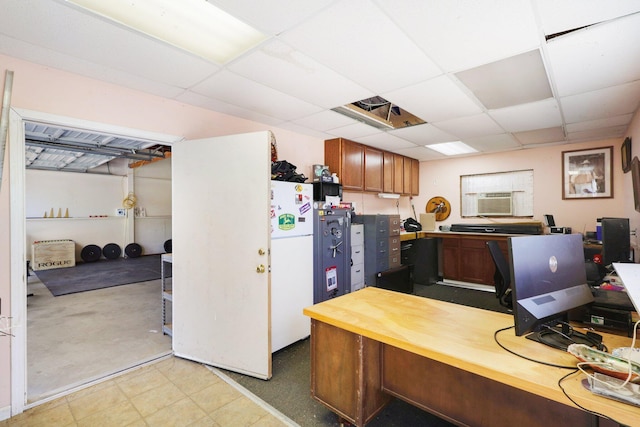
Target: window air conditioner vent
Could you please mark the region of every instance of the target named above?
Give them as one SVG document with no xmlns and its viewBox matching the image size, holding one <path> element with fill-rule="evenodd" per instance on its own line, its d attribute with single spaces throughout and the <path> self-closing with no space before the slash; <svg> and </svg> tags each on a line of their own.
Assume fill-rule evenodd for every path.
<svg viewBox="0 0 640 427">
<path fill-rule="evenodd" d="M 508 192 L 496 192 L 492 193 L 479 193 L 477 201 L 477 211 L 479 216 L 512 216 L 512 193 Z"/>
</svg>

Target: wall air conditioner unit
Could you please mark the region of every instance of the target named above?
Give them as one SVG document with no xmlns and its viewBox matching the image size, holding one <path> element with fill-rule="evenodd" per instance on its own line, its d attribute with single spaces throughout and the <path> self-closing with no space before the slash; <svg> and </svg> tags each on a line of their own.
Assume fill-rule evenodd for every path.
<svg viewBox="0 0 640 427">
<path fill-rule="evenodd" d="M 492 193 L 479 193 L 477 201 L 477 212 L 478 216 L 512 216 L 512 192 L 494 192 Z"/>
</svg>

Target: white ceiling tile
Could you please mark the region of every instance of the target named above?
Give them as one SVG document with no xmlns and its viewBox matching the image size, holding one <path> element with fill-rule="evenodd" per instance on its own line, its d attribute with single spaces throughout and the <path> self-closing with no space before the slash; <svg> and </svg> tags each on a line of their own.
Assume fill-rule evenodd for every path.
<svg viewBox="0 0 640 427">
<path fill-rule="evenodd" d="M 270 0 L 266 2 L 251 0 L 207 0 L 229 13 L 260 30 L 269 34 L 279 34 L 288 29 L 324 8 L 335 0 Z"/>
<path fill-rule="evenodd" d="M 567 123 L 574 123 L 618 116 L 631 113 L 637 110 L 640 99 L 640 81 L 635 82 L 613 87 L 561 98 L 560 102 L 564 117 Z"/>
<path fill-rule="evenodd" d="M 581 131 L 568 133 L 568 140 L 572 142 L 595 140 L 601 139 L 616 138 L 620 138 L 624 136 L 628 126 L 615 126 L 610 128 L 601 128 L 590 130 Z"/>
<path fill-rule="evenodd" d="M 548 128 L 562 125 L 562 120 L 557 102 L 552 98 L 546 100 L 522 105 L 489 111 L 489 115 L 501 126 L 509 132 L 516 132 Z"/>
<path fill-rule="evenodd" d="M 342 137 L 358 141 L 358 138 L 368 136 L 382 132 L 382 131 L 378 129 L 360 122 L 353 120 L 352 124 L 328 130 L 326 132 L 337 137 Z"/>
<path fill-rule="evenodd" d="M 320 111 L 320 108 L 250 80 L 224 70 L 192 88 L 192 91 L 207 96 L 212 97 L 232 105 L 242 106 L 246 109 L 262 114 L 287 120 L 292 120 L 312 114 Z"/>
<path fill-rule="evenodd" d="M 383 132 L 376 134 L 365 137 L 359 138 L 359 142 L 369 146 L 384 150 L 391 151 L 399 149 L 409 148 L 416 147 L 416 144 L 415 144 L 386 132 Z"/>
<path fill-rule="evenodd" d="M 476 138 L 471 138 L 463 141 L 468 145 L 474 148 L 480 152 L 492 152 L 505 151 L 522 148 L 521 146 L 513 136 L 509 134 L 501 134 L 497 135 L 487 136 Z"/>
<path fill-rule="evenodd" d="M 610 117 L 606 118 L 574 123 L 570 123 L 565 126 L 568 133 L 569 132 L 575 132 L 591 130 L 602 128 L 622 126 L 628 126 L 634 116 L 631 114 L 622 114 L 624 115 Z"/>
<path fill-rule="evenodd" d="M 586 28 L 550 40 L 546 49 L 552 74 L 554 79 L 558 95 L 565 96 L 638 80 L 640 79 L 640 46 L 638 42 L 640 38 L 640 14 L 631 16 Z"/>
<path fill-rule="evenodd" d="M 421 83 L 393 91 L 381 94 L 386 99 L 424 120 L 428 122 L 437 122 L 465 116 L 475 115 L 482 112 L 482 109 L 447 76 L 440 76 Z"/>
<path fill-rule="evenodd" d="M 184 89 L 197 82 L 219 69 L 216 65 L 149 37 L 143 36 L 136 32 L 113 24 L 105 20 L 57 2 L 48 2 L 46 7 L 42 7 L 41 2 L 27 0 L 23 1 L 3 2 L 3 12 L 0 16 L 0 33 L 16 35 L 22 40 L 36 46 L 93 64 L 129 74 L 156 82 L 174 85 Z M 27 13 L 20 13 L 20 8 L 29 8 Z M 181 64 L 179 67 L 166 66 L 169 64 Z M 33 31 L 33 25 L 38 25 L 38 31 Z"/>
<path fill-rule="evenodd" d="M 513 136 L 523 145 L 555 143 L 560 143 L 565 142 L 565 133 L 562 126 L 544 129 L 538 129 L 530 131 L 520 132 L 514 133 Z"/>
<path fill-rule="evenodd" d="M 487 113 L 469 116 L 431 123 L 435 127 L 444 131 L 460 139 L 462 139 L 476 136 L 495 135 L 503 132 L 503 130 Z"/>
<path fill-rule="evenodd" d="M 427 78 L 441 74 L 441 70 L 376 6 L 369 0 L 351 0 L 335 3 L 293 29 L 282 33 L 281 39 L 306 54 L 377 94 L 390 90 L 416 83 Z"/>
<path fill-rule="evenodd" d="M 495 0 L 487 1 L 465 0 L 433 1 L 415 0 L 378 0 L 381 6 L 430 57 L 446 71 L 460 71 L 534 49 L 539 46 L 540 41 L 532 8 L 529 0 Z"/>
<path fill-rule="evenodd" d="M 430 149 L 420 146 L 422 147 L 407 148 L 394 150 L 393 152 L 408 157 L 422 161 L 434 160 L 447 158 L 447 156 Z"/>
<path fill-rule="evenodd" d="M 549 98 L 553 96 L 539 49 L 531 51 L 478 67 L 460 72 L 455 75 L 478 99 L 488 109 L 495 109 L 537 101 Z"/>
<path fill-rule="evenodd" d="M 325 108 L 333 108 L 376 95 L 375 94 L 278 40 L 275 40 L 235 61 L 227 67 L 231 71 L 250 79 L 290 95 Z"/>
<path fill-rule="evenodd" d="M 419 145 L 433 144 L 435 143 L 456 141 L 456 137 L 441 130 L 430 124 L 423 124 L 388 131 L 392 134 L 406 140 Z"/>
<path fill-rule="evenodd" d="M 349 125 L 354 123 L 354 119 L 349 118 L 343 115 L 330 110 L 326 110 L 321 112 L 313 114 L 309 116 L 294 120 L 294 123 L 306 127 L 320 131 L 325 131 Z"/>
<path fill-rule="evenodd" d="M 640 2 L 636 1 L 622 0 L 608 0 L 604 2 L 601 0 L 535 0 L 535 6 L 539 15 L 545 35 L 551 35 L 608 20 L 640 11 Z"/>
</svg>

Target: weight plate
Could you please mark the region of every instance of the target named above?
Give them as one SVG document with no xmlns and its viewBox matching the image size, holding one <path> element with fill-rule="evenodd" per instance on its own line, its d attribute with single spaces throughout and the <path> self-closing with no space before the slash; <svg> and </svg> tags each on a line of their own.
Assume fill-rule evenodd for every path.
<svg viewBox="0 0 640 427">
<path fill-rule="evenodd" d="M 171 253 L 172 251 L 172 239 L 168 239 L 168 240 L 164 242 L 164 249 L 166 253 Z"/>
<path fill-rule="evenodd" d="M 94 262 L 99 260 L 101 256 L 102 252 L 101 248 L 96 245 L 86 245 L 81 252 L 81 257 L 84 262 Z"/>
<path fill-rule="evenodd" d="M 136 258 L 142 255 L 142 249 L 140 245 L 136 243 L 130 243 L 132 244 L 128 244 L 125 248 L 125 254 L 130 258 Z"/>
<path fill-rule="evenodd" d="M 102 252 L 105 258 L 112 260 L 115 259 L 119 258 L 121 254 L 121 249 L 118 244 L 113 243 L 109 243 L 103 247 Z"/>
</svg>

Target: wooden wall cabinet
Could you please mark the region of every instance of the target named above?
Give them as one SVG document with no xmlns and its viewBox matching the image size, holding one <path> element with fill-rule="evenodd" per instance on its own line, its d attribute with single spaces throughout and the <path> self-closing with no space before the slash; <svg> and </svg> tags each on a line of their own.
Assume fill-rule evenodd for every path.
<svg viewBox="0 0 640 427">
<path fill-rule="evenodd" d="M 395 154 L 388 152 L 383 152 L 383 192 L 388 193 L 394 193 L 394 164 Z"/>
<path fill-rule="evenodd" d="M 327 165 L 332 173 L 337 173 L 344 190 L 353 191 L 364 191 L 364 146 L 360 144 L 341 138 L 337 138 L 325 141 L 325 165 Z"/>
<path fill-rule="evenodd" d="M 388 192 L 406 195 L 418 195 L 419 189 L 418 185 L 419 177 L 419 161 L 414 159 L 374 148 L 342 138 L 336 138 L 329 140 L 325 140 L 325 155 L 324 164 L 328 166 L 332 173 L 337 173 L 344 190 L 351 191 L 362 191 L 375 193 Z"/>
<path fill-rule="evenodd" d="M 383 164 L 383 152 L 374 148 L 364 146 L 364 190 L 372 192 L 383 192 L 383 171 L 384 173 Z"/>
</svg>

